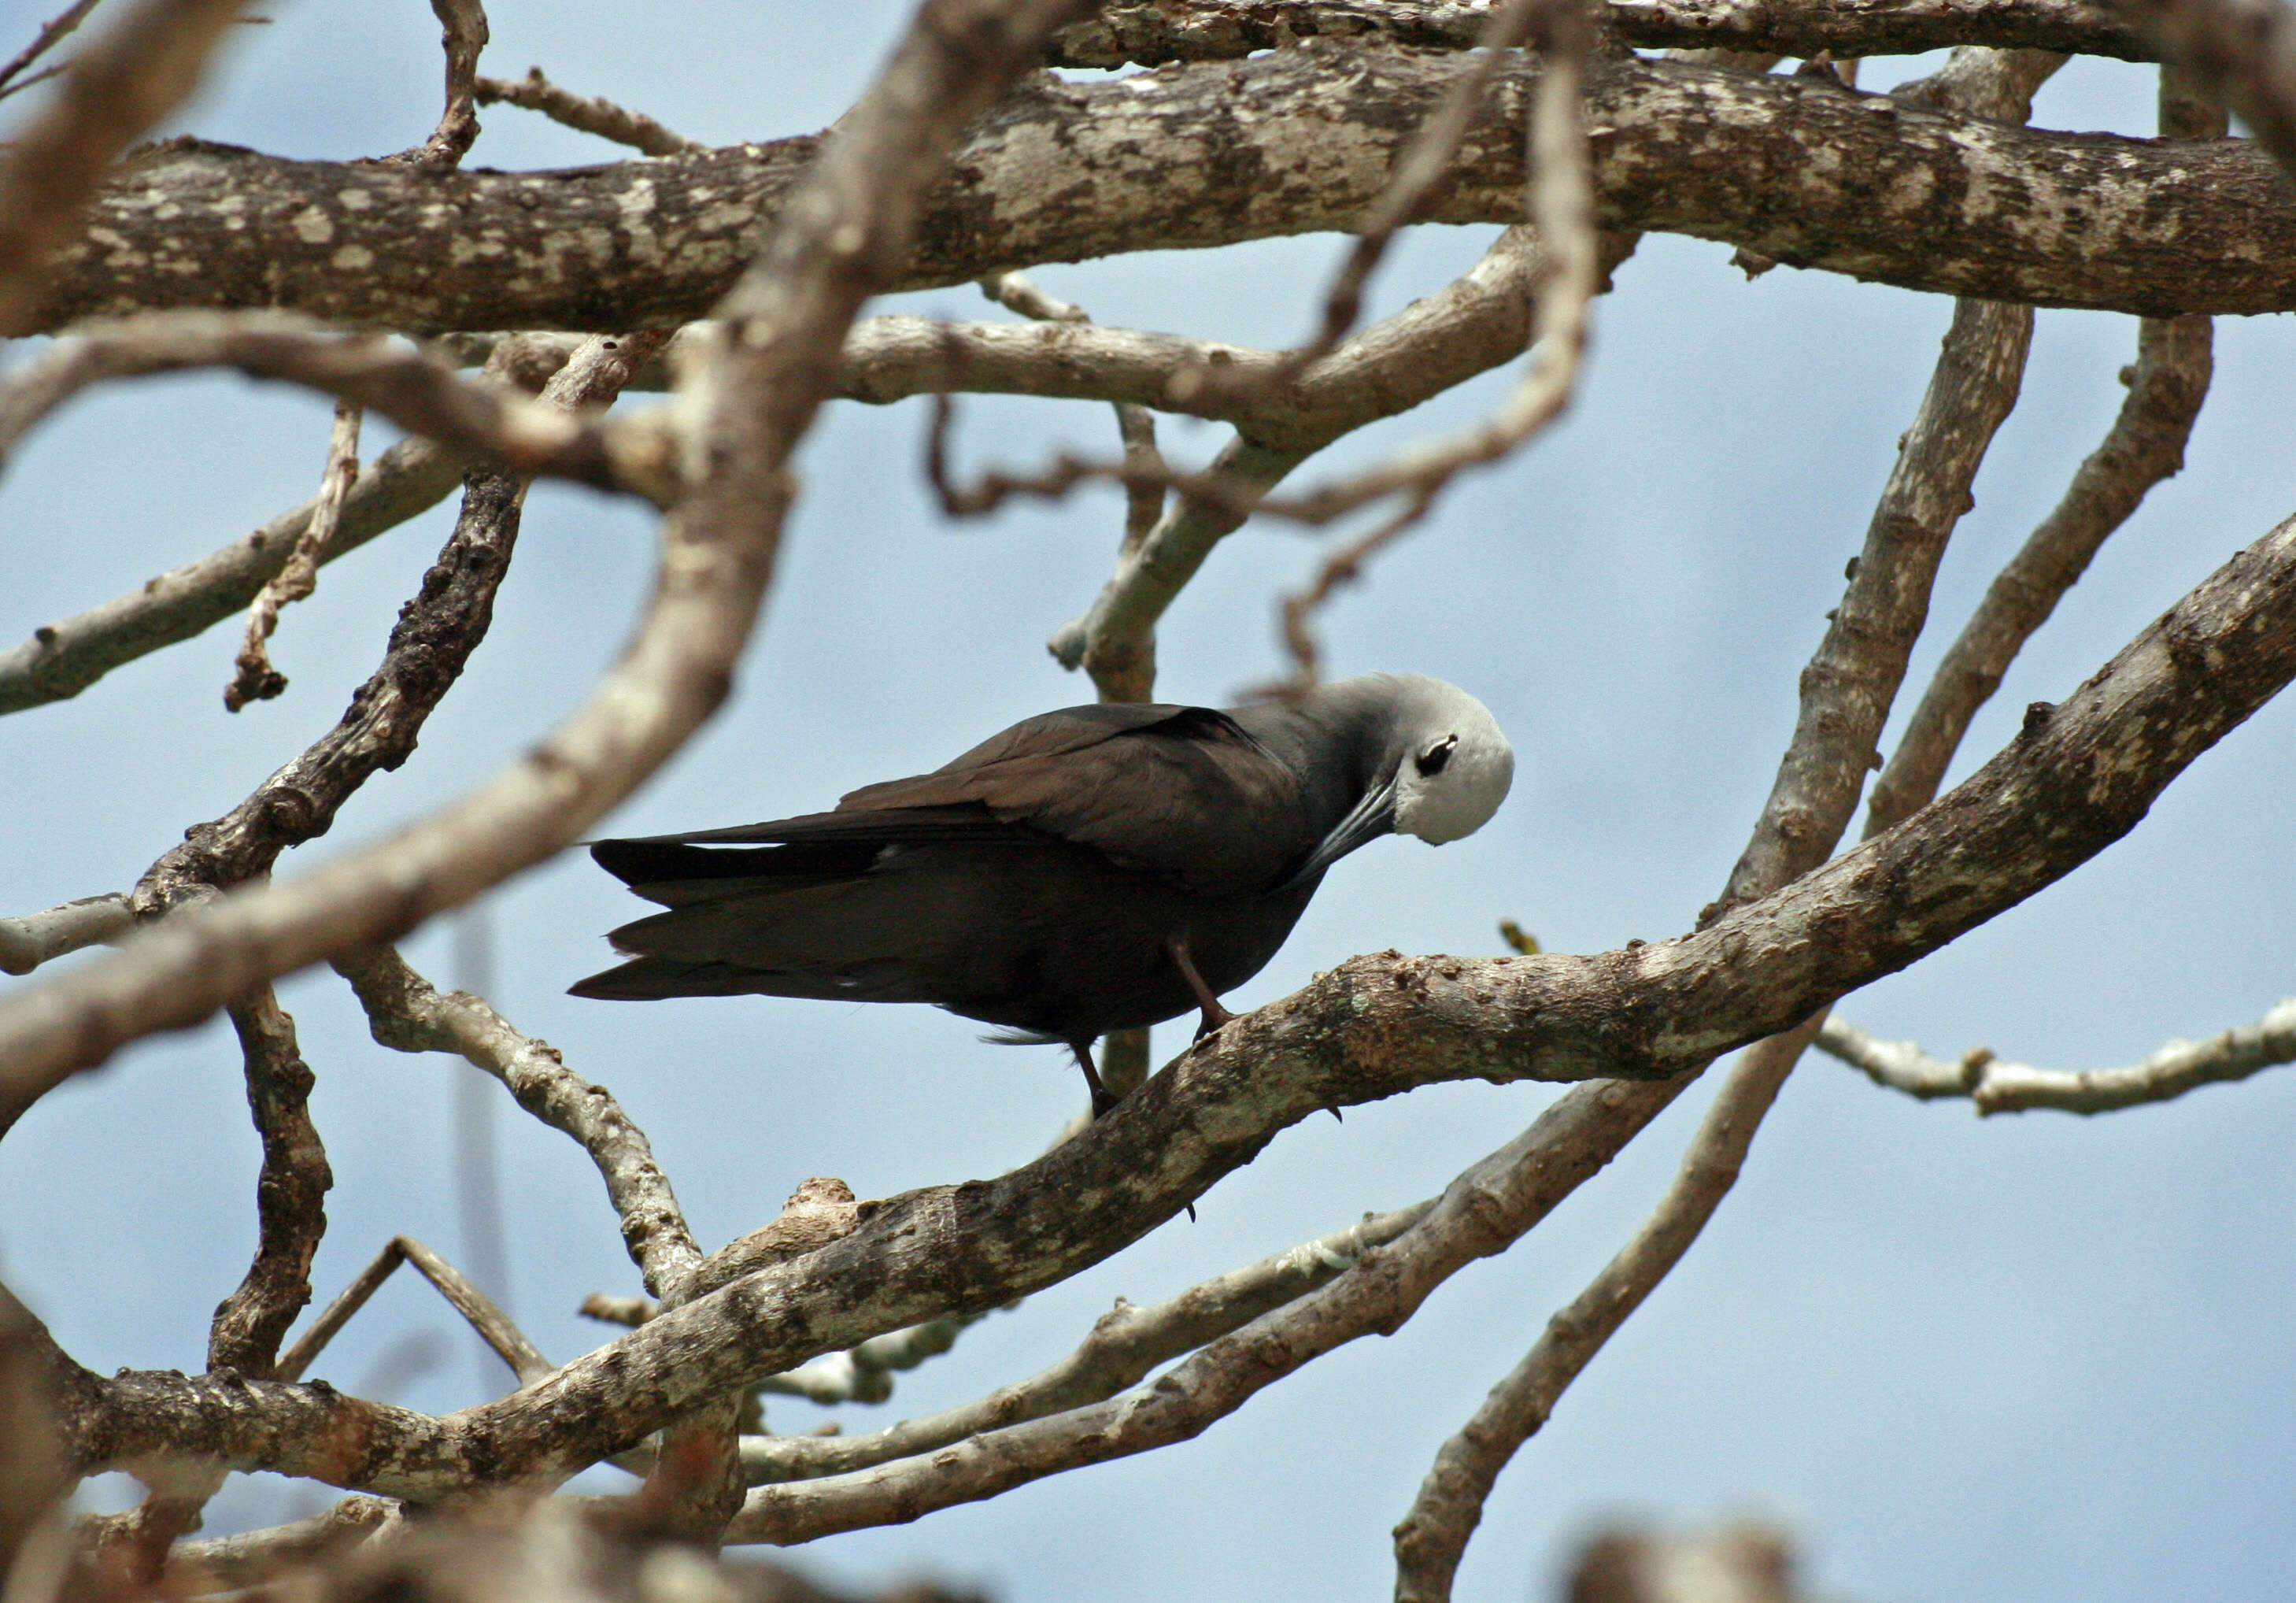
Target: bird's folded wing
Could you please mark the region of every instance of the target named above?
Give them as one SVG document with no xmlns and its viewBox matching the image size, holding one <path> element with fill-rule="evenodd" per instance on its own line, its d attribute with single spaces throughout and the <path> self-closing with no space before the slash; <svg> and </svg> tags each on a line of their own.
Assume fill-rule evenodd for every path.
<svg viewBox="0 0 2296 1603">
<path fill-rule="evenodd" d="M 1119 866 L 1151 872 L 1202 895 L 1252 894 L 1274 884 L 1316 843 L 1295 776 L 1226 714 L 1209 709 L 1153 705 L 1078 707 L 1025 720 L 932 774 L 867 786 L 843 798 L 836 814 L 882 818 L 893 810 L 947 810 L 970 803 L 983 807 L 996 818 L 1096 850 Z"/>
</svg>

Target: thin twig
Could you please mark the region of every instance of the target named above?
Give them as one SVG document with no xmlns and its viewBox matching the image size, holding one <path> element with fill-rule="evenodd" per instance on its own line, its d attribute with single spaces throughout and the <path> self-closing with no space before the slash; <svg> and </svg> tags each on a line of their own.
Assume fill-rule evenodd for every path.
<svg viewBox="0 0 2296 1603">
<path fill-rule="evenodd" d="M 557 1369 L 489 1297 L 441 1256 L 410 1236 L 394 1237 L 282 1357 L 278 1365 L 279 1379 L 298 1378 L 403 1262 L 413 1264 L 511 1369 L 521 1386 L 531 1385 Z"/>
<path fill-rule="evenodd" d="M 62 402 L 99 381 L 217 366 L 308 387 L 363 406 L 408 430 L 472 455 L 499 459 L 509 470 L 633 491 L 660 502 L 670 496 L 667 442 L 658 433 L 662 419 L 595 419 L 546 402 L 529 400 L 505 385 L 463 381 L 448 364 L 383 335 L 333 333 L 308 319 L 280 313 L 160 312 L 82 325 L 0 385 L 0 454 L 5 454 L 31 425 Z"/>
<path fill-rule="evenodd" d="M 1337 584 L 1357 579 L 1365 560 L 1423 519 L 1442 489 L 1461 470 L 1507 456 L 1542 430 L 1569 405 L 1587 346 L 1590 305 L 1601 276 L 1590 167 L 1580 100 L 1590 38 L 1587 22 L 1570 0 L 1518 1 L 1511 9 L 1537 29 L 1543 65 L 1529 113 L 1529 214 L 1541 249 L 1529 364 L 1499 416 L 1471 432 L 1406 450 L 1390 462 L 1303 497 L 1307 504 L 1336 514 L 1399 491 L 1404 504 L 1384 524 L 1332 555 L 1306 590 L 1285 598 L 1279 609 L 1281 635 L 1294 664 L 1293 693 L 1312 687 L 1319 672 L 1319 653 L 1307 623 Z"/>
<path fill-rule="evenodd" d="M 607 1090 L 574 1073 L 548 1043 L 521 1035 L 480 999 L 460 992 L 440 993 L 395 953 L 385 947 L 336 958 L 334 966 L 354 988 L 379 1043 L 404 1052 L 439 1051 L 456 1054 L 500 1081 L 529 1114 L 574 1139 L 589 1154 L 603 1180 L 632 1260 L 656 1294 L 703 1262 L 666 1176 L 656 1163 L 646 1139 Z"/>
<path fill-rule="evenodd" d="M 283 605 L 306 598 L 316 591 L 319 553 L 333 540 L 348 491 L 358 473 L 358 450 L 362 408 L 348 401 L 337 401 L 326 461 L 312 515 L 279 572 L 266 582 L 251 604 L 243 643 L 235 664 L 235 676 L 223 695 L 226 710 L 236 712 L 251 701 L 277 697 L 289 682 L 271 663 L 266 648 Z"/>
<path fill-rule="evenodd" d="M 604 99 L 581 96 L 550 81 L 537 65 L 522 79 L 510 80 L 483 77 L 474 79 L 478 104 L 509 103 L 540 113 L 562 125 L 636 148 L 649 156 L 666 156 L 708 147 L 676 133 L 650 116 L 627 110 Z"/>
<path fill-rule="evenodd" d="M 115 601 L 35 629 L 32 639 L 0 656 L 0 715 L 75 695 L 116 667 L 189 637 L 247 607 L 284 563 L 318 511 L 316 497 L 204 558 L 162 573 Z M 434 506 L 462 483 L 463 466 L 455 453 L 418 435 L 399 441 L 363 468 L 350 487 L 334 538 L 317 555 L 323 566 Z M 583 336 L 524 335 L 487 341 L 494 373 L 537 392 L 582 345 Z"/>
<path fill-rule="evenodd" d="M 1435 186 L 1445 178 L 1508 51 L 1517 49 L 1562 6 L 1556 0 L 1506 0 L 1484 20 L 1476 45 L 1480 53 L 1468 71 L 1454 79 L 1433 114 L 1423 119 L 1394 160 L 1387 183 L 1357 228 L 1354 243 L 1325 294 L 1319 327 L 1307 343 L 1286 352 L 1273 367 L 1257 373 L 1206 365 L 1179 376 L 1174 390 L 1184 401 L 1200 392 L 1223 389 L 1264 394 L 1279 390 L 1313 362 L 1334 349 L 1360 316 L 1364 289 L 1401 228 L 1419 219 Z M 1557 42 L 1548 25 L 1546 46 L 1551 51 Z"/>
<path fill-rule="evenodd" d="M 1398 1566 L 1397 1603 L 1444 1603 L 1451 1595 L 1451 1580 L 1497 1476 L 1522 1444 L 1543 1426 L 1562 1393 L 1684 1255 L 1734 1184 L 1760 1122 L 1816 1030 L 1808 1025 L 1750 1047 L 1725 1081 L 1688 1148 L 1670 1188 L 1638 1231 L 1569 1305 L 1550 1319 L 1545 1333 L 1460 1430 L 1446 1442 L 1393 1538 Z"/>
<path fill-rule="evenodd" d="M 2202 1085 L 2241 1081 L 2264 1070 L 2296 1061 L 2296 997 L 2282 1000 L 2254 1024 L 2228 1030 L 2199 1043 L 2173 1040 L 2137 1065 L 2098 1070 L 2052 1071 L 2003 1060 L 1986 1048 L 1976 1048 L 1950 1062 L 1931 1056 L 1915 1043 L 1881 1041 L 1845 1021 L 1829 1019 L 1816 1045 L 1882 1085 L 1923 1100 L 1966 1097 L 1980 1116 L 2046 1108 L 2090 1115 L 2173 1098 Z"/>
<path fill-rule="evenodd" d="M 1100 1319 L 1080 1345 L 1049 1369 L 969 1403 L 867 1434 L 829 1438 L 749 1436 L 742 1443 L 744 1468 L 753 1484 L 817 1478 L 925 1454 L 986 1431 L 1066 1411 L 1104 1400 L 1139 1382 L 1160 1364 L 1194 1350 L 1328 1282 L 1423 1218 L 1436 1204 L 1432 1199 L 1386 1213 L 1367 1215 L 1356 1224 L 1210 1279 L 1164 1303 L 1141 1308 L 1122 1301 Z"/>
<path fill-rule="evenodd" d="M 74 4 L 42 27 L 29 44 L 4 66 L 0 66 L 0 90 L 5 90 L 21 72 L 78 28 L 99 0 L 74 0 Z M 19 88 L 29 86 L 29 83 L 13 86 Z M 47 70 L 52 73 L 58 69 L 53 67 Z"/>
</svg>

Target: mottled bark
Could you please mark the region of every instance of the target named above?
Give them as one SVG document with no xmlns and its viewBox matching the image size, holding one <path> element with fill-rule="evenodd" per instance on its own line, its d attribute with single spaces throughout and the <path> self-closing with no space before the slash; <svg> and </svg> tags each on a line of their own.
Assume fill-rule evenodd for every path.
<svg viewBox="0 0 2296 1603">
<path fill-rule="evenodd" d="M 1601 222 L 1612 230 L 1662 229 L 1723 241 L 1780 261 L 1936 292 L 2152 314 L 2257 312 L 2296 308 L 2296 196 L 2262 153 L 2238 141 L 2202 145 L 2009 129 L 1806 78 L 1758 76 L 1678 62 L 1612 59 L 1593 67 L 1588 108 Z M 531 174 L 442 173 L 287 160 L 178 140 L 146 152 L 102 193 L 40 324 L 152 306 L 286 306 L 351 324 L 426 330 L 654 326 L 699 316 L 740 271 L 745 239 L 774 216 L 816 145 L 804 138 L 595 168 Z M 1242 62 L 1172 67 L 1117 86 L 1036 82 L 974 122 L 887 287 L 943 285 L 1044 262 L 1351 227 L 1384 185 L 1394 156 L 1463 67 L 1456 55 L 1310 45 Z M 1513 63 L 1496 80 L 1427 216 L 1452 223 L 1517 220 L 1523 181 L 1520 125 L 1532 70 Z"/>
<path fill-rule="evenodd" d="M 2155 49 L 2107 6 L 2074 0 L 1863 0 L 1853 5 L 1797 0 L 1607 0 L 1595 13 L 1616 37 L 1633 45 L 1730 49 L 1767 55 L 1808 57 L 1827 50 L 1838 60 L 1924 51 L 1953 45 L 2031 47 L 2136 60 L 2153 59 Z M 1473 45 L 1490 12 L 1482 7 L 1413 0 L 1149 0 L 1108 6 L 1095 21 L 1061 31 L 1049 57 L 1055 64 L 1086 68 L 1232 59 L 1309 37 L 1458 50 Z"/>
</svg>

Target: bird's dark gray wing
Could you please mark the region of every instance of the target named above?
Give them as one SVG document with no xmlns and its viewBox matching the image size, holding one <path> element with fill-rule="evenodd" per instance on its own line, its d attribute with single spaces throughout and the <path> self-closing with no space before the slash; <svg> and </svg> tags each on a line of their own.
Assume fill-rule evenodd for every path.
<svg viewBox="0 0 2296 1603">
<path fill-rule="evenodd" d="M 1076 707 L 1022 721 L 931 774 L 867 786 L 844 797 L 832 818 L 979 805 L 1001 824 L 1021 826 L 1095 850 L 1119 866 L 1151 872 L 1200 895 L 1245 895 L 1267 887 L 1314 847 L 1317 837 L 1295 776 L 1226 714 L 1210 709 L 1151 704 Z"/>
</svg>

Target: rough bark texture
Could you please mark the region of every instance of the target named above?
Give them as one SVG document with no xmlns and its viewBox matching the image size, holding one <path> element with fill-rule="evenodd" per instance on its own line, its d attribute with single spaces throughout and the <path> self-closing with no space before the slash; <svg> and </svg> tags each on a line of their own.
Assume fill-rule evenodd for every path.
<svg viewBox="0 0 2296 1603">
<path fill-rule="evenodd" d="M 1594 64 L 1588 110 L 1601 221 L 1610 230 L 1666 229 L 1719 240 L 1781 261 L 1922 289 L 2008 300 L 2148 313 L 2248 313 L 2296 308 L 2296 196 L 2266 156 L 2240 141 L 2198 144 L 2025 131 L 1912 107 L 1813 78 L 1764 77 L 1679 62 L 1619 59 Z M 803 139 L 545 174 L 452 173 L 284 160 L 179 139 L 148 151 L 102 193 L 40 324 L 157 306 L 288 307 L 351 324 L 419 330 L 655 326 L 700 316 L 734 279 L 753 232 L 775 215 L 817 142 Z M 1351 227 L 1383 186 L 1394 156 L 1462 67 L 1456 55 L 1309 44 L 1241 62 L 1186 65 L 1102 86 L 1037 79 L 972 125 L 890 288 L 948 284 L 1043 262 Z M 1496 79 L 1428 215 L 1441 222 L 1516 221 L 1523 205 L 1521 125 L 1532 70 L 1513 63 Z"/>
<path fill-rule="evenodd" d="M 2154 47 L 2107 7 L 2070 0 L 1862 0 L 1857 4 L 1808 4 L 1800 0 L 1608 0 L 1595 13 L 1615 37 L 1635 45 L 1731 49 L 1770 55 L 1807 57 L 1828 50 L 1838 59 L 1915 53 L 1953 45 L 2034 47 L 2135 60 L 2153 59 Z M 1151 0 L 1106 7 L 1099 18 L 1058 34 L 1049 58 L 1055 64 L 1089 69 L 1234 58 L 1312 37 L 1447 49 L 1472 47 L 1491 15 L 1488 8 L 1414 0 Z"/>
</svg>

